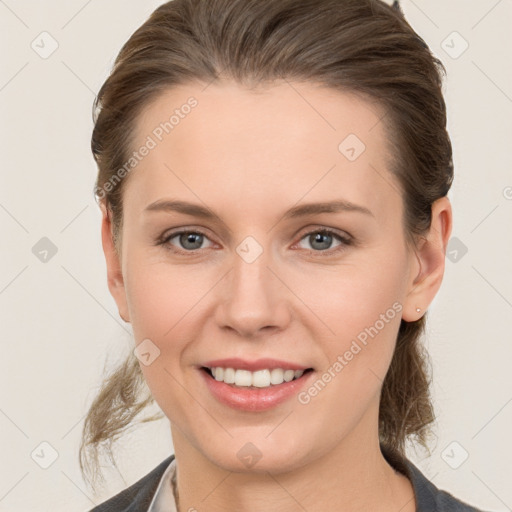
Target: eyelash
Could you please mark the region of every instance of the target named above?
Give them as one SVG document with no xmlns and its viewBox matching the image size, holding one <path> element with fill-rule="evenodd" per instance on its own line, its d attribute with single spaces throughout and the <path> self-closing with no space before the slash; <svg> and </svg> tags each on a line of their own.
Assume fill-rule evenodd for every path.
<svg viewBox="0 0 512 512">
<path fill-rule="evenodd" d="M 344 236 L 332 229 L 328 228 L 320 228 L 304 233 L 300 238 L 299 242 L 307 237 L 318 233 L 331 235 L 342 243 L 333 249 L 319 250 L 305 249 L 308 253 L 318 255 L 321 257 L 326 256 L 331 256 L 341 251 L 345 250 L 347 246 L 354 245 L 354 239 L 348 235 Z M 188 251 L 176 248 L 175 246 L 170 245 L 169 241 L 178 236 L 184 234 L 197 234 L 209 239 L 206 234 L 199 230 L 180 230 L 163 236 L 158 240 L 156 245 L 162 245 L 165 249 L 180 255 L 194 255 L 202 249 L 188 250 Z"/>
</svg>

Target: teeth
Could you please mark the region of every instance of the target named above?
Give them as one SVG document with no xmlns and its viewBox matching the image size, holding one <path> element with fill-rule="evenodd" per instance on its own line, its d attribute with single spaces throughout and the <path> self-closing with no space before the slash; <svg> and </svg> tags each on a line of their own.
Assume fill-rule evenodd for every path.
<svg viewBox="0 0 512 512">
<path fill-rule="evenodd" d="M 294 370 L 286 370 L 283 375 L 284 381 L 289 382 L 294 379 Z"/>
<path fill-rule="evenodd" d="M 235 373 L 235 382 L 234 384 L 238 386 L 251 386 L 252 384 L 252 374 L 250 371 L 244 370 L 236 370 Z"/>
<path fill-rule="evenodd" d="M 268 369 L 260 370 L 253 372 L 247 370 L 217 367 L 210 368 L 210 369 L 215 380 L 242 387 L 247 387 L 252 386 L 260 388 L 268 387 L 271 385 L 278 385 L 284 382 L 289 382 L 302 376 L 304 372 L 303 370 L 285 370 L 277 368 L 272 370 Z"/>
<path fill-rule="evenodd" d="M 280 384 L 284 381 L 283 377 L 284 371 L 281 369 L 272 369 L 270 373 L 270 380 L 271 384 L 275 385 Z"/>
<path fill-rule="evenodd" d="M 270 371 L 266 369 L 260 370 L 252 373 L 252 385 L 256 387 L 266 387 L 270 386 L 271 382 L 270 377 Z M 234 381 L 236 385 L 239 385 L 238 382 Z"/>
<path fill-rule="evenodd" d="M 224 377 L 223 381 L 226 383 L 230 384 L 234 384 L 235 382 L 235 370 L 232 368 L 226 368 L 224 371 Z"/>
</svg>

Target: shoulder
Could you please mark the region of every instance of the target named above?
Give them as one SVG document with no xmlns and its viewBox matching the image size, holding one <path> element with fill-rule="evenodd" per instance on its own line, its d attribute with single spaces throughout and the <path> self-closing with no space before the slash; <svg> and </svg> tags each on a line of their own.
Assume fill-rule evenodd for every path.
<svg viewBox="0 0 512 512">
<path fill-rule="evenodd" d="M 166 469 L 174 458 L 173 454 L 164 460 L 157 466 L 147 474 L 130 486 L 116 495 L 92 509 L 88 512 L 139 512 L 147 510 L 155 493 L 161 478 Z"/>
<path fill-rule="evenodd" d="M 410 473 L 418 504 L 418 512 L 428 511 L 443 512 L 484 512 L 457 498 L 451 494 L 443 490 L 438 489 L 431 481 L 426 478 L 416 466 L 409 461 L 407 463 Z"/>
<path fill-rule="evenodd" d="M 394 468 L 407 476 L 411 482 L 413 487 L 417 503 L 417 512 L 484 512 L 457 498 L 445 491 L 437 488 L 412 462 L 396 453 L 385 449 L 381 446 L 382 451 L 385 457 Z"/>
</svg>

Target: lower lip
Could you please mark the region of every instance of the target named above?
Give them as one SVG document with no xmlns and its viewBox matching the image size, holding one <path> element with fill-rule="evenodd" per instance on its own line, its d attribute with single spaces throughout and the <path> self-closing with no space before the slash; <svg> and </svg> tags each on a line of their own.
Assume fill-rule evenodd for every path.
<svg viewBox="0 0 512 512">
<path fill-rule="evenodd" d="M 245 411 L 257 412 L 268 410 L 284 402 L 298 393 L 300 389 L 304 386 L 314 372 L 310 371 L 304 374 L 299 378 L 288 382 L 264 388 L 244 387 L 238 387 L 213 379 L 204 369 L 199 370 L 203 377 L 209 390 L 218 401 L 233 408 Z"/>
</svg>

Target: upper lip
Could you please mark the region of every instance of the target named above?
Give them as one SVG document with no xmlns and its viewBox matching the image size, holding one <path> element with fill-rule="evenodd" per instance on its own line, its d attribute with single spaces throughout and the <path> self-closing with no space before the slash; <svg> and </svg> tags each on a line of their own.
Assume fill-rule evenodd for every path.
<svg viewBox="0 0 512 512">
<path fill-rule="evenodd" d="M 270 358 L 261 358 L 256 360 L 250 361 L 239 358 L 227 358 L 225 359 L 218 359 L 205 362 L 202 366 L 210 368 L 216 367 L 240 369 L 247 370 L 252 372 L 265 369 L 274 369 L 278 368 L 286 370 L 290 369 L 293 370 L 306 370 L 310 367 L 287 361 Z"/>
</svg>

